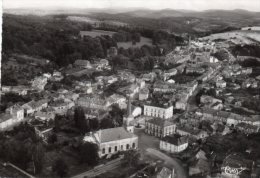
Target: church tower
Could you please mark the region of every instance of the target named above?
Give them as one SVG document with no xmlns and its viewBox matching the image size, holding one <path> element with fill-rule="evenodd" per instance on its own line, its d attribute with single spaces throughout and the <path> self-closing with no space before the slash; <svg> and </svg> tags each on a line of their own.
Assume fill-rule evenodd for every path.
<svg viewBox="0 0 260 178">
<path fill-rule="evenodd" d="M 134 116 L 132 114 L 131 98 L 129 95 L 128 100 L 127 109 L 127 113 L 123 118 L 123 124 L 127 131 L 132 132 L 133 134 L 134 127 L 132 121 L 134 120 Z"/>
</svg>

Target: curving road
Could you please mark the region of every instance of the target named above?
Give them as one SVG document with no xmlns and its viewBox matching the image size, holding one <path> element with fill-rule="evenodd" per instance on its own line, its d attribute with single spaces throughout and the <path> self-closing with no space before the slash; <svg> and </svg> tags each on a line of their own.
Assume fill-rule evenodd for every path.
<svg viewBox="0 0 260 178">
<path fill-rule="evenodd" d="M 146 150 L 150 155 L 155 156 L 162 160 L 164 160 L 166 164 L 173 166 L 173 168 L 174 168 L 176 172 L 177 178 L 188 178 L 187 174 L 183 167 L 179 161 L 173 158 L 172 158 L 165 154 L 160 151 L 150 148 L 149 148 Z"/>
</svg>

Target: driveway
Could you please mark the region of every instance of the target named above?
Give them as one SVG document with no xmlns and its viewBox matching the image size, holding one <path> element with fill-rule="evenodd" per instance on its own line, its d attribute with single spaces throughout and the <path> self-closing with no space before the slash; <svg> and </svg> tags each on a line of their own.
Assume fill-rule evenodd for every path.
<svg viewBox="0 0 260 178">
<path fill-rule="evenodd" d="M 165 154 L 160 151 L 150 148 L 149 148 L 146 150 L 148 155 L 154 156 L 164 161 L 165 161 L 166 164 L 172 166 L 175 170 L 177 177 L 178 178 L 186 178 L 188 177 L 186 172 L 179 160 L 178 160 L 174 158 L 172 158 Z"/>
</svg>

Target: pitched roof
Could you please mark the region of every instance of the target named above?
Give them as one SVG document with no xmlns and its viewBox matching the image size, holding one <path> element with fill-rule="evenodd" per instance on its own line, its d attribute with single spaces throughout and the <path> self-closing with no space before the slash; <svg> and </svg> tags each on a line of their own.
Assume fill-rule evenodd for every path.
<svg viewBox="0 0 260 178">
<path fill-rule="evenodd" d="M 174 125 L 174 123 L 170 121 L 160 118 L 156 118 L 158 117 L 154 118 L 153 118 L 147 121 L 147 122 L 158 126 L 165 127 L 169 126 Z"/>
<path fill-rule="evenodd" d="M 1 123 L 7 120 L 12 119 L 12 115 L 6 113 L 2 113 L 1 115 L 0 113 L 0 123 Z"/>
<path fill-rule="evenodd" d="M 117 128 L 113 128 L 105 129 L 97 131 L 97 133 L 99 137 L 100 143 L 110 142 L 111 141 L 122 140 L 124 139 L 137 137 L 136 135 L 125 130 L 125 128 L 121 127 L 115 127 Z"/>
<path fill-rule="evenodd" d="M 182 145 L 186 143 L 188 143 L 188 138 L 187 136 L 173 135 L 168 135 L 163 138 L 161 139 L 164 141 L 171 144 L 178 146 Z"/>
<path fill-rule="evenodd" d="M 157 177 L 162 178 L 169 178 L 167 177 L 171 176 L 172 172 L 171 170 L 165 167 L 163 167 L 161 171 L 158 173 Z"/>
</svg>

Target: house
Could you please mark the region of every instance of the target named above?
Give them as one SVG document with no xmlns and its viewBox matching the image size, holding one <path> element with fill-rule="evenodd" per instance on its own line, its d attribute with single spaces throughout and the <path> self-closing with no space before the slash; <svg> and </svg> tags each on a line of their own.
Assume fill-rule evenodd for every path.
<svg viewBox="0 0 260 178">
<path fill-rule="evenodd" d="M 40 91 L 44 90 L 44 88 L 47 83 L 47 78 L 45 77 L 40 76 L 40 77 L 33 78 L 35 79 L 32 81 L 32 88 L 33 88 Z"/>
<path fill-rule="evenodd" d="M 53 81 L 60 81 L 64 78 L 62 74 L 60 74 L 62 73 L 58 71 L 54 71 L 52 76 L 51 79 Z"/>
<path fill-rule="evenodd" d="M 195 66 L 197 67 L 189 66 L 186 68 L 186 74 L 203 74 L 205 71 L 205 69 L 201 67 L 199 67 Z"/>
<path fill-rule="evenodd" d="M 96 119 L 100 120 L 106 117 L 109 113 L 108 111 L 100 109 L 96 109 L 83 107 L 84 113 L 86 119 L 91 119 L 98 118 Z"/>
<path fill-rule="evenodd" d="M 3 113 L 1 114 L 0 115 L 0 131 L 2 131 L 8 128 L 13 126 L 16 122 L 16 121 L 11 114 Z"/>
<path fill-rule="evenodd" d="M 21 85 L 17 85 L 19 86 L 2 86 L 2 92 L 5 93 L 9 93 L 9 92 L 18 94 L 19 95 L 23 95 L 21 96 L 27 95 L 27 94 L 30 89 L 30 87 Z"/>
<path fill-rule="evenodd" d="M 169 103 L 167 103 L 162 106 L 158 105 L 146 105 L 145 103 L 144 108 L 144 115 L 147 116 L 159 117 L 165 119 L 171 118 L 173 115 L 173 106 L 168 104 Z"/>
<path fill-rule="evenodd" d="M 182 136 L 174 134 L 175 135 L 168 135 L 164 137 L 160 140 L 160 149 L 171 153 L 178 153 L 184 151 L 188 146 L 188 137 L 186 136 Z"/>
<path fill-rule="evenodd" d="M 10 128 L 16 124 L 22 121 L 23 121 L 24 117 L 24 111 L 22 107 L 18 105 L 14 105 L 6 109 L 5 113 L 0 114 L 0 130 L 4 130 Z"/>
<path fill-rule="evenodd" d="M 246 134 L 258 133 L 260 130 L 259 126 L 257 126 L 241 122 L 242 123 L 238 123 L 235 127 L 236 129 Z"/>
<path fill-rule="evenodd" d="M 142 108 L 137 106 L 133 106 L 132 108 L 131 106 L 132 113 L 131 113 L 133 117 L 136 117 L 141 115 L 142 113 Z"/>
<path fill-rule="evenodd" d="M 187 100 L 185 99 L 181 99 L 175 102 L 175 107 L 176 109 L 185 110 L 187 106 Z"/>
<path fill-rule="evenodd" d="M 199 176 L 203 177 L 209 175 L 211 170 L 210 163 L 207 159 L 204 159 L 200 158 L 191 163 L 191 164 L 189 168 L 189 176 Z"/>
<path fill-rule="evenodd" d="M 163 76 L 162 76 L 165 82 L 166 79 L 167 80 L 172 76 L 176 75 L 178 71 L 176 71 L 178 70 L 174 68 L 167 71 L 164 71 Z"/>
<path fill-rule="evenodd" d="M 163 118 L 151 118 L 153 119 L 146 120 L 145 123 L 145 133 L 158 137 L 165 137 L 166 135 L 170 135 L 176 132 L 176 124 L 170 121 L 162 119 Z"/>
<path fill-rule="evenodd" d="M 133 149 L 137 149 L 138 147 L 138 136 L 132 133 L 127 131 L 124 127 L 118 127 L 114 128 L 104 129 L 94 132 L 90 132 L 86 134 L 83 140 L 83 141 L 87 142 L 91 142 L 97 144 L 99 149 L 98 153 L 100 157 L 107 155 L 116 153 L 119 151 L 123 151 Z"/>
<path fill-rule="evenodd" d="M 144 74 L 142 75 L 142 79 L 147 82 L 153 82 L 156 77 L 157 76 L 155 72 L 151 72 L 151 73 Z"/>
<path fill-rule="evenodd" d="M 55 110 L 53 108 L 49 107 L 50 108 L 45 108 L 40 111 L 36 111 L 38 112 L 34 113 L 34 117 L 37 119 L 44 120 L 48 120 L 46 121 L 53 120 L 55 117 Z"/>
<path fill-rule="evenodd" d="M 123 94 L 124 95 L 131 97 L 133 97 L 139 92 L 140 88 L 137 84 L 134 83 L 129 85 L 118 89 L 118 92 Z"/>
<path fill-rule="evenodd" d="M 184 136 L 191 136 L 189 137 L 194 138 L 198 140 L 199 139 L 203 139 L 207 137 L 208 137 L 208 133 L 206 131 L 194 128 L 186 127 L 187 126 L 183 126 L 181 127 L 177 127 L 177 130 L 176 131 L 179 135 Z"/>
<path fill-rule="evenodd" d="M 114 94 L 112 95 L 107 98 L 108 103 L 112 104 L 110 105 L 117 104 L 118 104 L 118 105 L 121 109 L 125 109 L 127 105 L 126 104 L 126 97 L 123 96 L 118 94 Z"/>
<path fill-rule="evenodd" d="M 173 168 L 172 170 L 166 167 L 163 167 L 157 174 L 156 178 L 176 178 L 175 171 Z"/>
<path fill-rule="evenodd" d="M 17 121 L 20 121 L 24 119 L 24 109 L 19 105 L 16 104 L 12 106 L 8 108 L 7 108 L 5 112 L 8 114 L 12 115 L 13 118 L 17 119 Z"/>
<path fill-rule="evenodd" d="M 28 103 L 26 103 L 23 105 L 22 106 L 25 112 L 25 115 L 32 115 L 33 113 L 41 110 L 48 107 L 48 100 L 46 99 L 42 99 L 38 101 L 35 101 L 33 100 Z"/>
<path fill-rule="evenodd" d="M 216 87 L 221 88 L 226 88 L 227 84 L 228 83 L 223 80 L 217 80 L 216 83 Z"/>
<path fill-rule="evenodd" d="M 74 66 L 76 67 L 85 69 L 92 68 L 92 67 L 89 61 L 87 60 L 77 60 L 74 62 Z"/>
<path fill-rule="evenodd" d="M 144 88 L 140 90 L 139 95 L 139 100 L 142 100 L 140 101 L 148 99 L 149 95 L 149 89 L 148 88 Z"/>
<path fill-rule="evenodd" d="M 154 91 L 157 92 L 167 93 L 168 92 L 175 92 L 176 90 L 175 84 L 170 83 L 158 80 L 158 81 L 155 82 L 153 86 Z"/>
<path fill-rule="evenodd" d="M 60 99 L 58 100 L 57 100 L 50 104 L 49 106 L 55 110 L 55 114 L 64 115 L 66 115 L 68 110 L 74 106 L 75 106 L 75 103 L 73 101 Z"/>
<path fill-rule="evenodd" d="M 136 78 L 135 75 L 128 71 L 124 70 L 119 70 L 117 75 L 121 81 L 127 81 L 133 83 L 131 82 L 135 82 Z"/>
<path fill-rule="evenodd" d="M 69 91 L 70 92 L 65 93 L 64 95 L 64 99 L 68 99 L 74 101 L 75 101 L 79 98 L 79 94 Z"/>
<path fill-rule="evenodd" d="M 109 69 L 109 61 L 106 59 L 95 59 L 94 64 L 94 65 L 97 71 L 98 70 Z"/>
<path fill-rule="evenodd" d="M 77 102 L 77 105 L 80 106 L 86 107 L 88 108 L 101 109 L 106 110 L 110 105 L 110 104 L 106 99 L 99 96 L 94 95 L 92 96 L 88 96 L 80 97 Z"/>
<path fill-rule="evenodd" d="M 223 107 L 222 100 L 217 99 L 211 96 L 206 95 L 203 95 L 200 97 L 200 101 L 202 105 L 203 103 L 206 108 L 211 108 L 217 110 L 221 110 Z"/>
<path fill-rule="evenodd" d="M 210 56 L 210 58 L 209 62 L 212 63 L 216 63 L 220 61 L 216 58 L 217 57 L 212 56 Z"/>
</svg>

